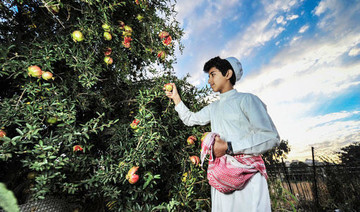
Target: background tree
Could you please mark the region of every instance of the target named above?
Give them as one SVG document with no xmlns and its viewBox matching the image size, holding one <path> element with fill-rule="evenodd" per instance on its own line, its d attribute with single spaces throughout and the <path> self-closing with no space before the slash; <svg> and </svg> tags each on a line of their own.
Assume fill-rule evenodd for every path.
<svg viewBox="0 0 360 212">
<path fill-rule="evenodd" d="M 287 140 L 281 140 L 278 146 L 267 152 L 263 154 L 263 159 L 266 165 L 276 165 L 280 163 L 282 159 L 286 159 L 287 154 L 289 153 L 291 149 L 290 148 Z"/>
<path fill-rule="evenodd" d="M 360 167 L 360 143 L 356 142 L 344 147 L 337 153 L 341 163 L 337 164 L 332 160 L 324 160 L 325 166 L 324 165 L 325 180 L 324 180 L 327 186 L 327 192 L 330 194 L 327 200 L 328 205 L 335 206 L 343 211 L 357 211 L 360 207 L 359 197 L 360 193 L 359 191 L 360 185 L 359 169 Z"/>
<path fill-rule="evenodd" d="M 299 168 L 300 169 L 307 168 L 310 166 L 304 162 L 299 161 L 297 162 L 293 162 L 290 164 L 290 168 Z"/>
<path fill-rule="evenodd" d="M 349 166 L 355 166 L 353 167 L 360 166 L 360 143 L 358 142 L 355 143 L 351 144 L 342 148 L 340 152 L 338 152 L 339 159 L 340 159 L 342 164 Z"/>
<path fill-rule="evenodd" d="M 153 209 L 184 210 L 209 209 L 209 187 L 206 181 L 205 169 L 191 163 L 189 157 L 200 153 L 200 138 L 202 133 L 209 130 L 208 126 L 192 128 L 183 125 L 169 101 L 164 95 L 162 90 L 164 83 L 175 82 L 180 89 L 183 101 L 197 111 L 206 103 L 200 101 L 207 91 L 194 88 L 185 79 L 178 79 L 173 75 L 172 65 L 175 61 L 174 55 L 175 45 L 182 49 L 180 41 L 182 31 L 174 17 L 174 9 L 170 1 L 160 0 L 101 0 L 18 0 L 0 2 L 0 46 L 1 50 L 0 95 L 0 164 L 1 168 L 0 179 L 9 189 L 13 190 L 20 204 L 35 199 L 43 199 L 49 196 L 65 197 L 68 202 L 84 211 L 102 211 L 106 209 L 121 211 L 149 211 Z M 194 145 L 187 144 L 186 140 L 191 134 L 198 138 Z"/>
</svg>

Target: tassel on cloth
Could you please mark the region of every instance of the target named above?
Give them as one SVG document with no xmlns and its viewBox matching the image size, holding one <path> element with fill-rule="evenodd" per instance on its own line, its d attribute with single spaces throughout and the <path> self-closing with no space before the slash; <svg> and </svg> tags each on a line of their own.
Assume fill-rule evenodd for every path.
<svg viewBox="0 0 360 212">
<path fill-rule="evenodd" d="M 215 141 L 215 137 L 218 136 L 219 136 L 219 134 L 211 132 L 209 132 L 206 136 L 203 142 L 202 146 L 200 160 L 201 158 L 201 167 L 202 167 L 205 160 L 207 154 L 210 154 L 209 161 L 213 161 L 213 154 L 212 147 Z"/>
</svg>

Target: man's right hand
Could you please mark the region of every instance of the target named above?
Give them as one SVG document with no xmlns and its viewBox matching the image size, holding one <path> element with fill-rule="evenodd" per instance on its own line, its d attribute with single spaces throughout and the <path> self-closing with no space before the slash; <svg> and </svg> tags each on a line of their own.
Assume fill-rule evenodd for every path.
<svg viewBox="0 0 360 212">
<path fill-rule="evenodd" d="M 166 96 L 173 100 L 175 104 L 176 105 L 180 103 L 181 101 L 181 99 L 176 87 L 175 83 L 170 83 L 172 86 L 172 91 L 170 92 L 165 90 L 165 88 L 163 88 L 165 91 Z"/>
<path fill-rule="evenodd" d="M 227 151 L 228 146 L 227 142 L 220 138 L 220 136 L 216 136 L 215 138 L 215 142 L 213 146 L 213 152 L 215 157 L 217 158 L 222 156 L 226 154 L 226 149 Z"/>
</svg>

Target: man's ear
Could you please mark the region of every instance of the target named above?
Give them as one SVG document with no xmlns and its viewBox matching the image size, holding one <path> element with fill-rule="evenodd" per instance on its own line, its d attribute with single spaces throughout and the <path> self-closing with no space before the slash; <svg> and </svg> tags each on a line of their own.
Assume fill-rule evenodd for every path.
<svg viewBox="0 0 360 212">
<path fill-rule="evenodd" d="M 232 78 L 233 73 L 234 72 L 230 69 L 229 68 L 225 76 L 225 77 L 230 80 L 231 76 Z"/>
</svg>

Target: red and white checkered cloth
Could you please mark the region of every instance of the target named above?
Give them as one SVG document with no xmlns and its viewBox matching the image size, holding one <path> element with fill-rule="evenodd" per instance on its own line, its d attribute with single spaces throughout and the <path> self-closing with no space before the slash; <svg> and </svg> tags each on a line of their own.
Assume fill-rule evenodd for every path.
<svg viewBox="0 0 360 212">
<path fill-rule="evenodd" d="M 240 190 L 244 188 L 253 175 L 259 172 L 267 179 L 266 167 L 263 160 L 260 155 L 258 156 L 251 156 L 237 155 L 233 156 L 225 155 L 221 157 L 213 159 L 212 147 L 215 141 L 215 137 L 220 135 L 214 133 L 208 133 L 204 140 L 202 147 L 201 154 L 201 164 L 202 166 L 206 156 L 209 153 L 209 163 L 207 173 L 207 177 L 211 186 L 215 188 L 219 191 L 223 193 L 229 193 L 236 190 Z"/>
</svg>

